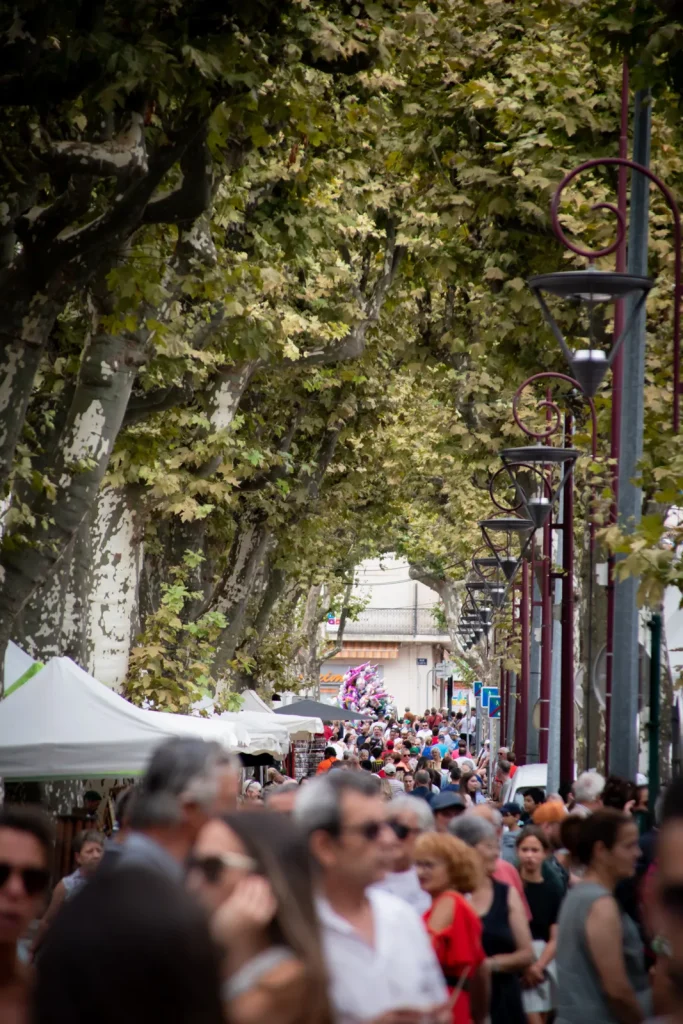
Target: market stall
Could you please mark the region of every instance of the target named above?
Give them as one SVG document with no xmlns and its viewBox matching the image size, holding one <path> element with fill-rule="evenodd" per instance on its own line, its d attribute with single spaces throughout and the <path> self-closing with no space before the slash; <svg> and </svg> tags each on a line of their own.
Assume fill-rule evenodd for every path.
<svg viewBox="0 0 683 1024">
<path fill-rule="evenodd" d="M 8 780 L 128 777 L 142 773 L 154 751 L 163 740 L 175 736 L 189 736 L 216 741 L 228 751 L 249 750 L 253 740 L 243 722 L 199 718 L 142 710 L 96 680 L 68 658 L 55 658 L 0 703 L 0 777 Z"/>
</svg>

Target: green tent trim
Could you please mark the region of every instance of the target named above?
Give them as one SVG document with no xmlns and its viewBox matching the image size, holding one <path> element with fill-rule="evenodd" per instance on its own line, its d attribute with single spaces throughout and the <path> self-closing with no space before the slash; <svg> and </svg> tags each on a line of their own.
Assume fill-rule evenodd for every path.
<svg viewBox="0 0 683 1024">
<path fill-rule="evenodd" d="M 44 664 L 40 662 L 35 662 L 30 668 L 11 685 L 4 695 L 5 698 L 18 689 L 44 667 Z"/>
</svg>

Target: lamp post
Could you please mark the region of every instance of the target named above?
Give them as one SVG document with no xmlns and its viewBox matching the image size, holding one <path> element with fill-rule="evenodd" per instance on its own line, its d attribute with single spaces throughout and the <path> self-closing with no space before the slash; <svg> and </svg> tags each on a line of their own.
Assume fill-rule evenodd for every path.
<svg viewBox="0 0 683 1024">
<path fill-rule="evenodd" d="M 552 530 L 559 531 L 562 538 L 562 572 L 560 576 L 562 589 L 561 693 L 561 728 L 559 760 L 557 764 L 558 781 L 573 778 L 574 718 L 573 497 L 573 466 L 579 453 L 573 448 L 552 447 L 541 443 L 563 433 L 565 445 L 572 440 L 572 416 L 568 413 L 563 416 L 549 389 L 544 399 L 537 402 L 537 410 L 546 412 L 546 424 L 541 430 L 534 430 L 525 423 L 520 413 L 521 398 L 530 386 L 553 380 L 569 386 L 574 394 L 583 395 L 580 381 L 563 374 L 547 371 L 532 376 L 519 387 L 513 399 L 513 413 L 515 421 L 522 431 L 539 444 L 506 450 L 501 453 L 501 458 L 520 497 L 522 506 L 537 526 L 543 528 L 543 552 L 541 581 L 542 629 L 540 706 L 541 710 L 540 751 L 542 761 L 547 757 L 552 665 L 552 578 L 557 575 L 550 572 L 552 553 Z M 524 688 L 524 669 L 529 663 L 529 611 L 531 599 L 528 572 L 525 580 L 523 571 L 520 611 L 523 671 L 520 685 Z M 593 399 L 582 395 L 588 406 L 592 453 L 595 458 L 597 448 L 597 420 Z M 552 522 L 551 510 L 561 491 L 563 499 L 562 523 Z M 528 720 L 520 717 L 521 740 L 526 750 Z M 592 630 L 589 629 L 589 658 L 592 650 Z"/>
<path fill-rule="evenodd" d="M 624 359 L 623 394 L 625 415 L 620 415 L 620 395 L 616 395 L 612 424 L 612 455 L 619 460 L 617 515 L 622 525 L 631 530 L 640 520 L 643 496 L 634 481 L 642 448 L 645 333 L 645 299 L 653 283 L 646 277 L 649 182 L 655 184 L 666 201 L 673 217 L 674 249 L 673 380 L 672 425 L 675 434 L 680 428 L 680 347 L 683 264 L 681 217 L 672 192 L 649 168 L 650 106 L 648 93 L 639 93 L 636 99 L 634 142 L 634 161 L 621 157 L 596 158 L 580 165 L 567 173 L 556 190 L 551 208 L 554 233 L 570 251 L 591 261 L 618 252 L 618 270 L 613 274 L 592 269 L 568 272 L 584 276 L 580 280 L 568 278 L 566 286 L 557 281 L 564 274 L 542 275 L 529 281 L 545 317 L 575 373 L 589 392 L 597 388 L 628 336 Z M 608 768 L 630 778 L 637 768 L 638 618 L 636 603 L 637 581 L 632 579 L 614 584 L 610 575 L 607 638 L 607 694 Z M 612 244 L 600 250 L 586 250 L 568 240 L 558 220 L 563 189 L 582 171 L 601 166 L 617 166 L 620 174 L 619 208 L 609 203 L 598 203 L 592 209 L 607 209 L 616 216 L 617 238 Z M 587 299 L 592 310 L 601 301 L 617 301 L 614 342 L 609 354 L 596 355 L 592 347 L 583 353 L 584 367 L 577 367 L 577 352 L 570 349 L 553 319 L 542 294 L 543 289 L 563 297 L 572 296 Z M 623 253 L 626 230 L 625 174 L 629 169 L 633 175 L 629 236 L 628 273 L 623 273 Z M 628 297 L 629 313 L 622 331 L 619 306 Z M 612 701 L 611 678 L 619 680 L 619 705 Z M 626 131 L 622 105 L 622 135 L 621 150 L 623 154 Z M 626 68 L 624 72 L 625 97 L 628 81 Z"/>
</svg>

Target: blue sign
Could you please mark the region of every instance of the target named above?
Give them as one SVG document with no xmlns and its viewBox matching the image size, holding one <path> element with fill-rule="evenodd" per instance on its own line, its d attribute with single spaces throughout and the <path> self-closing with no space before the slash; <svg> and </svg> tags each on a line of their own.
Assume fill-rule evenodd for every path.
<svg viewBox="0 0 683 1024">
<path fill-rule="evenodd" d="M 483 685 L 481 693 L 481 707 L 486 710 L 489 708 L 489 698 L 492 696 L 498 696 L 499 692 L 498 687 L 484 686 Z"/>
<path fill-rule="evenodd" d="M 428 659 L 426 658 L 417 658 L 417 665 L 420 666 L 426 666 L 428 663 Z"/>
<path fill-rule="evenodd" d="M 483 685 L 481 681 L 474 681 L 473 687 L 473 691 L 475 699 L 481 697 L 482 689 Z"/>
<path fill-rule="evenodd" d="M 490 697 L 488 710 L 490 719 L 500 719 L 501 715 L 501 697 L 496 695 L 491 694 Z"/>
</svg>

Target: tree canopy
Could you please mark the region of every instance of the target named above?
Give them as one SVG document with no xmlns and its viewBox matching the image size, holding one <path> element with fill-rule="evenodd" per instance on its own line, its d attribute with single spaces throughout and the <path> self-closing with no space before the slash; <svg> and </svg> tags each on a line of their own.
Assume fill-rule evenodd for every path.
<svg viewBox="0 0 683 1024">
<path fill-rule="evenodd" d="M 0 474 L 5 496 L 0 565 L 0 642 L 14 637 L 38 654 L 69 653 L 140 703 L 184 711 L 199 694 L 311 679 L 325 654 L 316 627 L 330 609 L 352 616 L 353 567 L 364 558 L 393 550 L 410 558 L 414 574 L 439 591 L 451 628 L 462 580 L 479 541 L 475 521 L 490 512 L 487 485 L 498 467 L 497 449 L 525 440 L 511 418 L 511 396 L 529 374 L 564 367 L 525 282 L 532 273 L 573 264 L 550 230 L 549 198 L 564 172 L 584 159 L 617 152 L 621 49 L 640 46 L 637 21 L 606 2 L 508 3 L 499 0 L 237 3 L 227 13 L 204 1 L 78 4 L 48 9 L 36 0 L 0 19 L 3 124 L 1 281 Z M 664 471 L 670 505 L 682 486 L 679 449 L 660 429 L 670 389 L 667 330 L 672 252 L 666 210 L 653 201 L 654 266 L 663 284 L 651 301 L 646 459 L 653 482 Z M 600 167 L 573 182 L 562 207 L 564 229 L 599 247 L 612 239 L 614 224 L 590 215 L 591 205 L 614 198 L 615 175 Z M 674 188 L 681 174 L 679 129 L 657 100 L 654 159 Z M 609 380 L 597 398 L 602 438 L 608 436 Z M 609 478 L 604 465 L 580 470 L 581 480 Z M 577 311 L 559 313 L 566 330 L 581 331 Z M 657 80 L 660 97 L 677 87 L 671 75 Z M 578 442 L 585 442 L 585 411 L 577 406 Z"/>
</svg>

